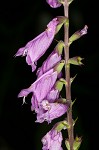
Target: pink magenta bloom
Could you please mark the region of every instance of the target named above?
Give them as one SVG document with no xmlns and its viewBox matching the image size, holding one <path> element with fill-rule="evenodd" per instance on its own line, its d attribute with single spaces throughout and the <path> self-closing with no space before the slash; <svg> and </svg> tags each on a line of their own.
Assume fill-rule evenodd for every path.
<svg viewBox="0 0 99 150">
<path fill-rule="evenodd" d="M 53 8 L 56 8 L 61 6 L 62 4 L 58 2 L 60 1 L 57 0 L 46 0 L 49 5 Z"/>
<path fill-rule="evenodd" d="M 25 47 L 19 49 L 15 55 L 16 56 L 25 56 L 26 54 L 26 61 L 28 65 L 31 65 L 32 69 L 33 72 L 36 68 L 37 60 L 44 54 L 51 44 L 54 38 L 56 31 L 57 24 L 59 23 L 57 18 L 54 18 L 52 21 L 51 20 L 47 26 L 47 29 L 35 38 L 26 44 Z"/>
<path fill-rule="evenodd" d="M 62 146 L 61 148 L 63 138 L 62 137 L 62 133 L 57 131 L 55 128 L 55 125 L 42 139 L 42 141 L 43 145 L 42 150 L 63 150 Z"/>
<path fill-rule="evenodd" d="M 57 51 L 54 50 L 49 56 L 43 63 L 43 65 L 39 68 L 37 72 L 37 76 L 39 77 L 50 69 L 54 67 L 61 59 L 61 55 L 59 55 Z"/>
<path fill-rule="evenodd" d="M 55 99 L 56 101 L 59 97 L 59 91 L 58 90 L 53 88 L 52 90 L 51 88 L 51 90 L 47 95 L 45 99 L 47 99 L 50 103 L 55 102 Z"/>
<path fill-rule="evenodd" d="M 67 112 L 68 106 L 66 104 L 58 103 L 49 103 L 48 100 L 43 100 L 40 105 L 39 110 L 37 113 L 37 118 L 36 122 L 43 123 L 41 122 L 48 121 L 46 122 L 51 123 L 52 120 L 56 118 L 58 118 Z"/>
<path fill-rule="evenodd" d="M 51 103 L 55 102 L 55 99 L 56 101 L 59 97 L 59 91 L 53 88 L 48 92 L 48 93 L 46 97 L 44 98 L 47 99 L 49 103 Z M 37 99 L 34 94 L 31 99 L 31 105 L 32 103 L 31 108 L 31 110 L 34 111 L 35 109 L 35 112 L 39 112 L 40 108 L 39 110 L 40 102 L 44 100 L 39 101 L 41 100 L 37 100 Z"/>
<path fill-rule="evenodd" d="M 52 69 L 50 70 L 44 74 L 33 83 L 29 88 L 21 90 L 21 91 L 18 96 L 19 97 L 25 97 L 30 93 L 31 93 L 32 91 L 33 95 L 38 102 L 41 102 L 47 95 L 50 90 L 51 90 L 55 83 L 57 78 L 57 71 L 53 72 L 55 71 Z"/>
</svg>

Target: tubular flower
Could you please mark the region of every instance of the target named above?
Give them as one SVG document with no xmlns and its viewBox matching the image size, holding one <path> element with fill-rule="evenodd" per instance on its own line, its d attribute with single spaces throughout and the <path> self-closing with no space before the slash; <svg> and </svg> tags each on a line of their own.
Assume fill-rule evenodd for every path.
<svg viewBox="0 0 99 150">
<path fill-rule="evenodd" d="M 56 118 L 58 118 L 67 112 L 68 106 L 65 104 L 55 102 L 57 103 L 49 103 L 48 100 L 43 100 L 40 105 L 39 110 L 37 113 L 37 118 L 36 122 L 43 123 L 41 122 L 48 121 L 46 122 L 51 123 L 52 120 Z"/>
<path fill-rule="evenodd" d="M 53 8 L 56 8 L 61 6 L 62 4 L 57 0 L 46 0 L 49 5 Z"/>
<path fill-rule="evenodd" d="M 51 91 L 50 90 L 45 98 L 46 99 L 47 99 L 49 103 L 51 103 L 55 102 L 55 99 L 56 101 L 59 97 L 59 91 L 56 89 L 52 88 Z M 40 110 L 41 107 L 39 107 L 41 102 L 44 100 L 39 101 L 41 100 L 37 100 L 37 99 L 34 94 L 31 99 L 31 111 L 34 111 L 35 109 L 35 112 L 39 112 L 39 109 L 41 112 L 41 108 Z M 42 110 L 43 112 L 45 111 L 43 110 Z"/>
<path fill-rule="evenodd" d="M 43 63 L 41 67 L 37 70 L 37 76 L 39 77 L 43 74 L 57 65 L 57 63 L 61 61 L 61 57 L 64 45 L 64 42 L 63 41 L 59 41 L 55 48 L 54 49 L 54 50 Z"/>
<path fill-rule="evenodd" d="M 63 150 L 62 146 L 61 148 L 63 138 L 62 137 L 62 133 L 57 131 L 55 128 L 55 125 L 42 139 L 42 141 L 43 145 L 42 150 Z"/>
<path fill-rule="evenodd" d="M 47 59 L 48 60 L 45 60 L 42 66 L 42 67 L 39 68 L 37 72 L 37 76 L 39 77 L 50 69 L 54 67 L 61 59 L 61 55 L 57 55 L 59 54 L 55 51 L 53 51 L 49 56 Z"/>
<path fill-rule="evenodd" d="M 25 47 L 20 48 L 15 55 L 16 56 L 26 56 L 26 61 L 28 65 L 31 65 L 32 69 L 32 73 L 36 68 L 37 60 L 44 54 L 51 44 L 53 40 L 56 33 L 56 28 L 59 22 L 57 18 L 54 18 L 52 21 L 51 20 L 47 26 L 47 29 L 35 38 L 27 43 L 25 46 Z"/>
<path fill-rule="evenodd" d="M 21 90 L 21 91 L 18 95 L 18 97 L 25 97 L 30 93 L 32 92 L 34 97 L 35 97 L 35 100 L 36 98 L 38 102 L 41 102 L 47 95 L 50 90 L 51 90 L 55 83 L 57 78 L 57 71 L 55 71 L 52 69 L 50 70 L 44 74 L 33 83 L 29 88 Z"/>
</svg>

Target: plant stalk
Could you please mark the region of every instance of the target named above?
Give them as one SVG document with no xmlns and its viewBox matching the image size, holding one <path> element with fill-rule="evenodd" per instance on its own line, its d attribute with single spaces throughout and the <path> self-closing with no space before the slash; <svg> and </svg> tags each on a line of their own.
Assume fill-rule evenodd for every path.
<svg viewBox="0 0 99 150">
<path fill-rule="evenodd" d="M 68 130 L 68 136 L 70 148 L 70 150 L 73 150 L 74 134 L 73 127 L 72 111 L 72 106 L 71 93 L 71 89 L 70 74 L 70 64 L 68 64 L 69 54 L 69 48 L 68 44 L 69 40 L 69 24 L 68 26 L 64 25 L 64 40 L 65 46 L 64 50 L 65 64 L 65 77 L 67 82 L 66 87 L 66 99 L 69 104 L 70 104 L 70 108 L 68 109 L 67 116 L 67 120 L 69 124 L 70 128 Z M 64 16 L 68 18 L 69 20 L 69 11 L 68 0 L 65 0 L 64 3 Z"/>
</svg>

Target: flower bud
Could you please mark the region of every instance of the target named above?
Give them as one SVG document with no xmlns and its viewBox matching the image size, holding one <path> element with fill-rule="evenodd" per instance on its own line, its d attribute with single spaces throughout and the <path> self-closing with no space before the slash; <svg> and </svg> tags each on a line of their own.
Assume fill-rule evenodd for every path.
<svg viewBox="0 0 99 150">
<path fill-rule="evenodd" d="M 68 60 L 69 65 L 70 64 L 77 65 L 81 66 L 79 65 L 83 65 L 83 63 L 81 62 L 84 58 L 79 57 L 81 56 L 76 56 L 71 58 Z"/>
<path fill-rule="evenodd" d="M 55 8 L 57 8 L 61 6 L 62 5 L 61 2 L 63 0 L 46 0 L 47 2 L 50 6 L 50 7 Z"/>
<path fill-rule="evenodd" d="M 73 42 L 81 37 L 86 34 L 87 34 L 87 32 L 88 26 L 86 24 L 83 29 L 76 32 L 69 38 L 69 45 Z"/>
<path fill-rule="evenodd" d="M 73 144 L 73 148 L 74 150 L 78 150 L 81 144 L 81 141 L 82 143 L 81 137 L 76 137 Z"/>
</svg>

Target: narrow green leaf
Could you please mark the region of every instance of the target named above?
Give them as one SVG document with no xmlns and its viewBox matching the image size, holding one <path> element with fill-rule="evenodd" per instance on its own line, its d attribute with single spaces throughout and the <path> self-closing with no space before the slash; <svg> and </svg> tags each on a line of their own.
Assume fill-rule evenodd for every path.
<svg viewBox="0 0 99 150">
<path fill-rule="evenodd" d="M 73 125 L 74 126 L 78 119 L 78 117 L 74 120 Z"/>
<path fill-rule="evenodd" d="M 78 75 L 76 74 L 75 76 L 70 78 L 70 82 L 72 83 L 76 77 Z"/>
</svg>

